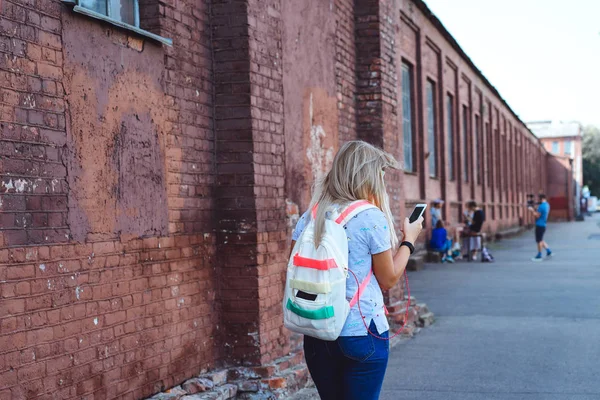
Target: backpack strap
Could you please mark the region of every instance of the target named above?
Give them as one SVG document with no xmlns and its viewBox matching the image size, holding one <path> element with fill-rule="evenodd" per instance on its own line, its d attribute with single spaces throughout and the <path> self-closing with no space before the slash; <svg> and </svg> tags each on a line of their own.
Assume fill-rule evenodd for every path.
<svg viewBox="0 0 600 400">
<path fill-rule="evenodd" d="M 359 298 L 362 294 L 366 288 L 369 283 L 372 276 L 372 268 L 359 286 L 357 291 L 354 295 L 349 304 L 350 309 L 351 308 L 358 302 Z"/>
<path fill-rule="evenodd" d="M 349 220 L 361 212 L 373 208 L 377 208 L 376 206 L 369 202 L 365 200 L 358 200 L 349 204 L 340 214 L 336 219 L 335 222 L 341 225 L 346 225 Z"/>
<path fill-rule="evenodd" d="M 317 219 L 316 218 L 317 211 L 318 207 L 318 203 L 316 203 L 311 210 L 311 215 L 313 220 Z"/>
<path fill-rule="evenodd" d="M 349 204 L 340 214 L 336 219 L 335 222 L 340 225 L 346 225 L 353 217 L 357 215 L 363 211 L 377 207 L 368 201 L 364 200 L 358 200 Z M 373 273 L 372 268 L 359 286 L 356 292 L 350 302 L 349 307 L 351 308 L 358 302 L 359 298 L 366 289 L 371 279 Z"/>
<path fill-rule="evenodd" d="M 373 208 L 378 208 L 367 200 L 358 200 L 353 202 L 352 202 L 341 211 L 340 215 L 336 218 L 335 222 L 338 224 L 343 225 L 347 224 L 350 219 L 361 212 Z M 318 208 L 318 202 L 311 208 L 311 215 L 313 220 L 316 219 L 316 216 Z"/>
</svg>

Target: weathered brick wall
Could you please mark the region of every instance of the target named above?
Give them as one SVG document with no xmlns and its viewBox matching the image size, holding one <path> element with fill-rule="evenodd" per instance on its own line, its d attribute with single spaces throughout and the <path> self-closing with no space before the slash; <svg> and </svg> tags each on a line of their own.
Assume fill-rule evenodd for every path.
<svg viewBox="0 0 600 400">
<path fill-rule="evenodd" d="M 288 350 L 287 333 L 283 331 L 281 309 L 287 242 L 284 189 L 285 181 L 283 123 L 282 50 L 280 1 L 262 2 L 213 2 L 213 38 L 215 45 L 216 120 L 217 152 L 218 250 L 220 269 L 220 296 L 222 300 L 225 355 L 228 361 L 251 365 L 267 362 L 284 355 Z"/>
<path fill-rule="evenodd" d="M 400 49 L 396 59 L 399 64 L 403 60 L 413 65 L 414 93 L 415 99 L 413 112 L 415 135 L 413 142 L 417 147 L 416 156 L 419 170 L 405 178 L 405 189 L 408 203 L 423 201 L 428 202 L 440 196 L 446 199 L 445 218 L 455 224 L 460 222 L 463 202 L 473 199 L 484 206 L 487 216 L 485 229 L 489 234 L 512 226 L 531 223 L 532 219 L 525 209 L 525 194 L 546 190 L 546 182 L 541 173 L 545 170 L 545 152 L 542 146 L 504 102 L 494 88 L 481 76 L 476 68 L 421 1 L 402 0 L 394 2 L 401 13 L 395 37 Z M 436 157 L 439 170 L 437 177 L 430 177 L 427 155 L 429 151 L 427 111 L 425 88 L 428 82 L 433 82 L 434 89 Z M 453 155 L 455 179 L 450 179 L 448 165 L 448 129 L 447 94 L 453 96 Z M 463 129 L 466 123 L 468 151 L 464 153 L 464 142 Z M 468 180 L 463 179 L 465 160 L 467 164 Z M 463 119 L 463 106 L 467 109 L 468 120 Z"/>
<path fill-rule="evenodd" d="M 65 242 L 69 240 L 67 225 L 67 188 L 64 146 L 66 142 L 65 102 L 63 98 L 60 6 L 58 2 L 48 0 L 39 2 L 38 8 L 17 2 L 3 1 L 1 5 L 0 35 L 0 128 L 2 133 L 1 166 L 2 182 L 0 186 L 2 209 L 3 243 L 8 246 L 36 243 L 50 243 Z"/>
<path fill-rule="evenodd" d="M 338 106 L 339 112 L 339 137 L 341 142 L 357 139 L 356 103 L 356 65 L 355 26 L 355 21 L 354 2 L 351 0 L 336 0 L 332 3 L 336 18 L 335 23 L 335 70 Z"/>
<path fill-rule="evenodd" d="M 219 341 L 220 305 L 217 292 L 211 185 L 214 181 L 214 156 L 211 47 L 207 4 L 147 4 L 142 13 L 142 26 L 175 40 L 172 48 L 76 14 L 56 0 L 3 1 L 0 19 L 0 50 L 1 198 L 0 303 L 0 399 L 43 398 L 142 398 L 220 364 L 223 358 Z"/>
<path fill-rule="evenodd" d="M 289 244 L 287 240 L 287 226 L 285 207 L 285 158 L 283 120 L 283 67 L 282 35 L 283 25 L 281 13 L 282 0 L 249 0 L 250 65 L 252 86 L 253 124 L 253 157 L 255 182 L 254 191 L 256 206 L 257 230 L 257 253 L 259 317 L 260 363 L 266 363 L 286 354 L 289 349 L 287 331 L 283 327 L 281 304 L 283 300 L 283 289 Z"/>
</svg>

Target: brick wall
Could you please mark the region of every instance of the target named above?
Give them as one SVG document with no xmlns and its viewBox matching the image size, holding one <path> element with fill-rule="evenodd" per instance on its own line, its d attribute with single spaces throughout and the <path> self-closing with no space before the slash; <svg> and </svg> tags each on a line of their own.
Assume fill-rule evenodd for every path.
<svg viewBox="0 0 600 400">
<path fill-rule="evenodd" d="M 353 140 L 357 138 L 355 92 L 356 94 L 356 65 L 357 61 L 356 54 L 356 47 L 354 43 L 355 37 L 355 23 L 354 2 L 350 0 L 335 0 L 333 4 L 336 18 L 335 25 L 336 29 L 335 38 L 335 71 L 338 106 L 339 130 L 340 141 L 345 142 L 349 140 Z"/>
<path fill-rule="evenodd" d="M 216 240 L 213 230 L 212 193 L 214 165 L 212 65 L 208 4 L 173 5 L 143 2 L 142 26 L 174 40 L 174 47 L 164 47 L 142 37 L 76 14 L 57 1 L 1 2 L 0 61 L 1 186 L 0 315 L 0 399 L 43 398 L 141 398 L 174 385 L 191 376 L 220 365 L 223 358 L 219 339 L 220 309 L 215 261 Z"/>
<path fill-rule="evenodd" d="M 18 2 L 3 1 L 0 20 L 0 127 L 2 134 L 0 199 L 2 203 L 2 230 L 3 243 L 8 246 L 36 243 L 59 243 L 68 241 L 67 216 L 67 189 L 64 145 L 66 141 L 65 103 L 63 98 L 60 5 L 55 1 L 41 1 L 38 9 Z"/>
</svg>

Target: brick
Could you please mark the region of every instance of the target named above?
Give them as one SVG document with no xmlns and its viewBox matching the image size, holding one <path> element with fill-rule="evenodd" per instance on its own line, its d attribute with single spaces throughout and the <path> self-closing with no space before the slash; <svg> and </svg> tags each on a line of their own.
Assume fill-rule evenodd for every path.
<svg viewBox="0 0 600 400">
<path fill-rule="evenodd" d="M 19 368 L 18 375 L 19 382 L 25 382 L 33 380 L 41 376 L 45 376 L 46 370 L 46 362 L 39 362 L 28 366 Z"/>
<path fill-rule="evenodd" d="M 40 77 L 54 80 L 58 80 L 62 79 L 62 72 L 61 68 L 53 65 L 42 63 L 37 63 L 37 73 Z"/>
<path fill-rule="evenodd" d="M 0 382 L 3 388 L 4 387 L 9 387 L 17 384 L 17 372 L 14 370 L 8 370 L 10 371 L 0 372 Z"/>
<path fill-rule="evenodd" d="M 287 387 L 287 381 L 285 377 L 272 377 L 274 378 L 264 379 L 262 382 L 266 384 L 272 389 L 282 389 Z"/>
<path fill-rule="evenodd" d="M 46 16 L 42 16 L 41 19 L 41 25 L 42 29 L 48 30 L 52 32 L 56 33 L 60 32 L 61 24 L 59 19 L 53 18 Z M 43 41 L 41 37 L 40 39 L 42 41 Z"/>
<path fill-rule="evenodd" d="M 128 36 L 127 41 L 127 43 L 128 47 L 139 52 L 142 52 L 144 47 L 144 40 L 142 39 L 131 36 Z"/>
<path fill-rule="evenodd" d="M 39 40 L 42 46 L 48 47 L 52 47 L 57 49 L 61 49 L 61 40 L 60 36 L 55 34 L 43 31 L 39 31 Z M 60 25 L 60 22 L 56 21 L 57 22 L 51 22 L 51 18 L 46 17 L 42 17 L 42 24 L 46 23 L 47 25 L 51 25 L 56 24 Z"/>
<path fill-rule="evenodd" d="M 12 315 L 19 314 L 25 311 L 25 299 L 3 299 L 0 305 L 0 317 Z"/>
<path fill-rule="evenodd" d="M 15 295 L 20 296 L 29 295 L 31 291 L 30 284 L 29 282 L 20 282 L 16 284 Z"/>
<path fill-rule="evenodd" d="M 50 308 L 52 305 L 52 297 L 49 295 L 42 295 L 40 296 L 30 297 L 26 299 L 26 311 L 33 311 L 41 309 Z"/>
</svg>

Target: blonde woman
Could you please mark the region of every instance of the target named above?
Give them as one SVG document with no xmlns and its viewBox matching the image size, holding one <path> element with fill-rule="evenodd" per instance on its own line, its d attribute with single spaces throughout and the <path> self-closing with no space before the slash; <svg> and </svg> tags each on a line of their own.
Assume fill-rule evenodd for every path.
<svg viewBox="0 0 600 400">
<path fill-rule="evenodd" d="M 339 338 L 334 341 L 325 341 L 308 336 L 304 336 L 304 348 L 307 365 L 322 400 L 365 400 L 378 399 L 387 365 L 389 353 L 389 342 L 369 334 L 366 325 L 373 334 L 382 337 L 388 337 L 389 326 L 386 317 L 382 292 L 396 285 L 403 274 L 416 240 L 422 229 L 423 217 L 411 224 L 406 217 L 403 223 L 403 240 L 400 246 L 394 227 L 392 214 L 385 186 L 384 175 L 387 169 L 399 169 L 397 161 L 389 154 L 365 142 L 353 141 L 345 144 L 335 156 L 332 167 L 323 180 L 317 183 L 309 210 L 318 204 L 315 220 L 315 243 L 319 243 L 323 235 L 325 220 L 334 208 L 340 208 L 356 200 L 367 200 L 378 207 L 360 212 L 344 226 L 348 240 L 349 256 L 348 267 L 356 276 L 349 274 L 346 286 L 346 295 L 349 300 L 357 290 L 357 281 L 362 282 L 372 268 L 374 275 L 359 300 L 361 314 L 357 303 L 351 310 Z M 307 212 L 300 218 L 292 236 L 292 248 L 311 218 L 311 213 Z"/>
</svg>

